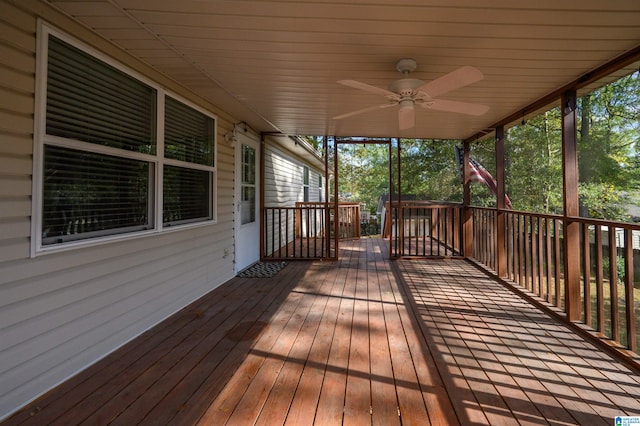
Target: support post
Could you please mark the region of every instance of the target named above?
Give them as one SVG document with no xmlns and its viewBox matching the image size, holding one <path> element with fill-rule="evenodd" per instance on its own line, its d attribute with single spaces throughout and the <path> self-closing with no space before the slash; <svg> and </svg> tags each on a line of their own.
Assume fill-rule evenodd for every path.
<svg viewBox="0 0 640 426">
<path fill-rule="evenodd" d="M 392 207 L 393 181 L 393 155 L 392 148 L 393 150 L 392 138 L 388 138 L 388 163 L 389 167 L 388 186 L 389 184 L 388 191 L 389 197 L 386 209 L 385 219 L 384 223 L 381 223 L 381 233 L 382 233 L 386 224 L 388 224 L 387 228 L 389 233 L 389 259 L 393 259 L 393 241 L 392 216 Z"/>
<path fill-rule="evenodd" d="M 465 139 L 463 147 L 463 199 L 462 220 L 463 242 L 463 256 L 468 257 L 472 257 L 473 225 L 471 212 L 470 175 L 469 161 L 470 155 L 470 142 Z"/>
<path fill-rule="evenodd" d="M 563 191 L 564 221 L 563 232 L 564 266 L 565 303 L 567 320 L 576 321 L 580 319 L 580 223 L 572 219 L 579 216 L 578 189 L 577 141 L 576 124 L 576 90 L 568 90 L 563 93 L 561 100 L 562 116 L 562 151 L 563 173 Z"/>
<path fill-rule="evenodd" d="M 496 204 L 497 208 L 495 225 L 496 229 L 496 270 L 498 277 L 506 277 L 507 265 L 505 249 L 505 182 L 505 160 L 504 137 L 504 126 L 498 126 L 495 131 L 495 149 L 496 169 L 497 197 Z"/>
<path fill-rule="evenodd" d="M 334 162 L 334 190 L 333 197 L 334 217 L 334 221 L 333 225 L 334 229 L 333 235 L 334 239 L 333 242 L 334 254 L 333 258 L 337 260 L 339 256 L 339 211 L 338 204 L 339 200 L 338 195 L 339 175 L 338 170 L 338 163 L 339 159 L 338 150 L 339 144 L 334 135 L 333 142 L 334 140 L 333 149 L 334 154 L 333 158 Z"/>
<path fill-rule="evenodd" d="M 325 181 L 323 198 L 324 196 L 324 213 L 325 215 L 324 220 L 325 226 L 324 235 L 326 251 L 323 255 L 323 259 L 332 259 L 331 250 L 331 240 L 330 219 L 331 215 L 330 210 L 330 192 L 329 153 L 328 136 L 324 135 L 323 140 L 324 162 L 324 177 Z"/>
<path fill-rule="evenodd" d="M 402 205 L 401 176 L 401 139 L 397 137 L 397 201 L 396 240 L 398 244 L 400 256 L 403 256 L 405 254 L 404 249 L 404 212 Z M 397 251 L 395 255 L 398 255 Z"/>
<path fill-rule="evenodd" d="M 260 169 L 259 184 L 259 206 L 258 210 L 260 213 L 259 225 L 260 239 L 260 260 L 264 260 L 267 254 L 266 246 L 265 233 L 266 225 L 265 221 L 267 221 L 265 205 L 265 186 L 264 182 L 265 164 L 265 155 L 266 147 L 265 136 L 261 134 L 260 141 L 259 164 Z M 234 149 L 241 149 L 236 145 L 234 145 Z M 238 227 L 238 224 L 234 225 Z"/>
</svg>

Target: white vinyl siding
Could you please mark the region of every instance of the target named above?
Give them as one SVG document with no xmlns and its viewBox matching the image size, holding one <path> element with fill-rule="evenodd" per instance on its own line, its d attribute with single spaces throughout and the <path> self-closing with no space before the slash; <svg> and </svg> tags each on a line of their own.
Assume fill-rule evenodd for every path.
<svg viewBox="0 0 640 426">
<path fill-rule="evenodd" d="M 33 163 L 37 19 L 39 14 L 56 27 L 62 27 L 72 36 L 121 61 L 156 84 L 216 115 L 218 135 L 231 131 L 234 119 L 119 50 L 53 9 L 45 1 L 0 1 L 0 339 L 0 419 L 106 355 L 214 288 L 233 277 L 233 188 L 234 158 L 233 147 L 221 143 L 216 153 L 217 223 L 191 227 L 175 227 L 173 232 L 154 233 L 138 238 L 118 240 L 77 250 L 58 251 L 31 258 L 30 252 L 32 179 Z"/>
<path fill-rule="evenodd" d="M 265 182 L 264 186 L 265 190 L 265 206 L 270 207 L 294 207 L 296 202 L 300 202 L 304 201 L 304 168 L 309 166 L 305 165 L 302 161 L 291 155 L 271 145 L 267 144 L 265 151 L 265 170 L 264 172 Z M 319 188 L 317 185 L 309 184 L 309 202 L 321 201 Z M 309 167 L 309 183 L 317 182 L 321 172 Z"/>
</svg>

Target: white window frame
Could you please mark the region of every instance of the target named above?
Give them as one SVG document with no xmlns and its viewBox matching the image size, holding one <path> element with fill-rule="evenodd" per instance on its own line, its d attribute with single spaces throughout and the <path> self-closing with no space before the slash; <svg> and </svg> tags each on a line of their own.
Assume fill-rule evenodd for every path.
<svg viewBox="0 0 640 426">
<path fill-rule="evenodd" d="M 311 176 L 310 168 L 304 164 L 303 169 L 302 183 L 303 191 L 303 202 L 309 202 L 310 200 L 310 179 L 311 181 L 310 174 Z"/>
<path fill-rule="evenodd" d="M 177 94 L 170 91 L 94 48 L 39 19 L 37 35 L 35 104 L 34 119 L 33 175 L 32 187 L 31 257 L 43 254 L 102 244 L 112 242 L 203 226 L 208 226 L 217 223 L 217 207 L 218 117 Z M 50 135 L 46 134 L 46 106 L 48 44 L 50 34 L 156 90 L 156 155 L 133 152 L 128 152 L 115 148 Z M 42 203 L 44 196 L 43 180 L 44 152 L 45 145 L 83 150 L 99 154 L 115 155 L 121 158 L 128 158 L 149 163 L 153 170 L 150 174 L 149 191 L 149 219 L 152 224 L 151 229 L 88 238 L 50 245 L 43 245 L 42 230 L 44 213 Z M 211 166 L 164 158 L 164 127 L 165 99 L 167 95 L 214 120 L 213 162 Z M 163 170 L 165 165 L 208 171 L 210 175 L 210 219 L 163 227 Z"/>
</svg>

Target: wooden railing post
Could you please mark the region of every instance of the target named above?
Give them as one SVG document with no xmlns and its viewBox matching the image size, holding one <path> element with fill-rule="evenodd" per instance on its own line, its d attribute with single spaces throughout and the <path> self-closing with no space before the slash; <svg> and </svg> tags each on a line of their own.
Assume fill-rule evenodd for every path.
<svg viewBox="0 0 640 426">
<path fill-rule="evenodd" d="M 576 90 L 569 90 L 563 93 L 562 100 L 562 151 L 563 173 L 563 201 L 564 205 L 563 236 L 564 262 L 565 306 L 568 321 L 576 321 L 580 319 L 580 224 L 570 218 L 579 216 L 578 191 L 577 139 L 576 128 Z"/>
<path fill-rule="evenodd" d="M 505 248 L 505 181 L 505 161 L 504 138 L 504 126 L 500 126 L 496 128 L 495 152 L 496 162 L 496 169 L 497 197 L 496 204 L 497 208 L 495 224 L 496 230 L 495 248 L 496 256 L 496 272 L 499 277 L 505 277 L 507 273 L 507 266 Z"/>
</svg>

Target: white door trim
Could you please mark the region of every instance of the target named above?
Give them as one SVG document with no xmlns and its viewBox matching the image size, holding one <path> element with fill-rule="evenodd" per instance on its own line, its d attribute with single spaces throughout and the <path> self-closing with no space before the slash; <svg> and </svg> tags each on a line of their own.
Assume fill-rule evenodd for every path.
<svg viewBox="0 0 640 426">
<path fill-rule="evenodd" d="M 259 204 L 260 196 L 260 142 L 258 137 L 250 134 L 237 132 L 236 136 L 238 141 L 235 142 L 234 191 L 234 229 L 235 251 L 235 264 L 234 268 L 236 273 L 258 261 L 260 256 L 260 208 Z M 243 144 L 254 149 L 255 149 L 255 164 L 256 168 L 255 173 L 255 221 L 248 225 L 243 225 L 241 220 L 242 200 L 242 150 Z"/>
</svg>

